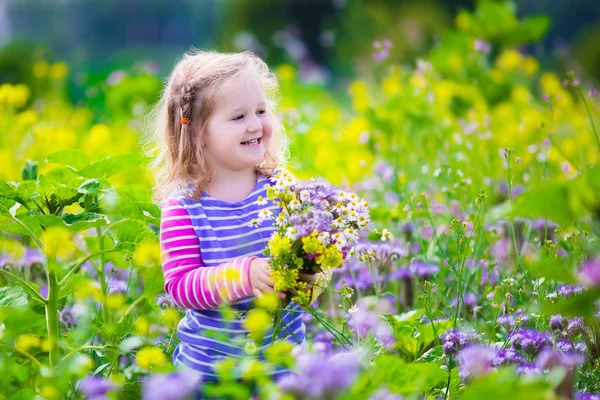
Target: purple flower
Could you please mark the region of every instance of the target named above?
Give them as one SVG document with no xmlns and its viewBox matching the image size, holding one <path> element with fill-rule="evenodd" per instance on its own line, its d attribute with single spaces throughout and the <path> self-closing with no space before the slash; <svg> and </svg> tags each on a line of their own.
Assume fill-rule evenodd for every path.
<svg viewBox="0 0 600 400">
<path fill-rule="evenodd" d="M 334 337 L 331 333 L 326 331 L 322 331 L 314 335 L 313 340 L 313 346 L 316 351 L 328 354 L 333 350 L 333 344 L 332 342 Z M 309 313 L 304 313 L 307 314 Z"/>
<path fill-rule="evenodd" d="M 566 320 L 561 314 L 557 314 L 550 317 L 549 325 L 550 329 L 556 331 L 560 331 L 564 329 Z"/>
<path fill-rule="evenodd" d="M 371 395 L 368 399 L 369 400 L 402 400 L 405 398 L 397 394 L 392 393 L 386 388 L 382 388 L 380 389 L 379 389 Z"/>
<path fill-rule="evenodd" d="M 600 400 L 600 393 L 589 393 L 577 392 L 575 396 L 575 399 L 578 400 Z"/>
<path fill-rule="evenodd" d="M 165 293 L 158 296 L 156 301 L 158 306 L 162 308 L 163 309 L 176 307 L 176 306 L 173 299 L 170 295 Z"/>
<path fill-rule="evenodd" d="M 518 309 L 520 310 L 516 310 L 514 314 L 508 314 L 498 315 L 497 322 L 502 325 L 505 325 L 512 328 L 516 326 L 528 322 L 529 318 L 522 309 Z"/>
<path fill-rule="evenodd" d="M 427 278 L 431 277 L 435 274 L 440 270 L 439 266 L 433 264 L 429 264 L 423 261 L 413 259 L 409 267 L 412 273 L 416 276 L 422 278 Z"/>
<path fill-rule="evenodd" d="M 585 334 L 587 331 L 587 329 L 583 321 L 583 318 L 579 317 L 580 318 L 574 318 L 569 320 L 567 328 L 567 332 L 571 337 L 575 337 L 581 334 Z"/>
<path fill-rule="evenodd" d="M 487 42 L 483 40 L 479 39 L 478 38 L 475 42 L 474 46 L 475 50 L 487 55 L 488 54 L 490 53 L 491 49 L 491 45 Z"/>
<path fill-rule="evenodd" d="M 475 377 L 480 377 L 488 373 L 492 369 L 493 365 L 492 363 L 496 355 L 496 351 L 492 348 L 479 345 L 472 345 L 460 351 L 458 355 L 458 362 L 460 367 L 460 371 L 459 375 L 463 380 L 470 376 Z"/>
<path fill-rule="evenodd" d="M 448 355 L 455 354 L 464 347 L 469 344 L 476 343 L 480 339 L 480 335 L 474 331 L 464 331 L 457 329 L 452 329 L 445 332 L 440 335 L 440 339 L 443 343 L 443 347 L 444 353 Z"/>
<path fill-rule="evenodd" d="M 474 307 L 477 303 L 477 299 L 476 295 L 471 292 L 466 292 L 468 293 L 464 293 L 462 297 L 462 301 L 465 306 L 466 307 L 470 309 Z M 458 299 L 458 297 L 454 297 L 450 302 L 451 306 L 456 306 Z"/>
<path fill-rule="evenodd" d="M 77 323 L 77 318 L 73 311 L 73 308 L 70 306 L 65 306 L 59 313 L 60 322 L 67 328 L 71 328 L 75 326 Z"/>
<path fill-rule="evenodd" d="M 580 283 L 586 286 L 591 287 L 595 287 L 600 286 L 600 256 L 598 256 L 593 259 L 587 260 L 583 263 L 578 273 L 578 279 Z"/>
<path fill-rule="evenodd" d="M 289 221 L 296 227 L 297 235 L 300 238 L 308 236 L 314 231 L 321 232 L 329 232 L 331 229 L 334 217 L 330 212 L 311 209 L 307 212 L 294 214 L 290 215 Z"/>
<path fill-rule="evenodd" d="M 548 334 L 543 332 L 539 332 L 532 329 L 517 329 L 509 335 L 509 340 L 514 349 L 519 350 L 532 355 L 538 354 L 543 348 L 551 344 L 550 338 Z"/>
<path fill-rule="evenodd" d="M 103 400 L 110 391 L 115 389 L 115 385 L 108 380 L 99 376 L 87 376 L 84 380 L 80 382 L 79 389 L 87 396 L 86 398 L 90 400 Z"/>
<path fill-rule="evenodd" d="M 301 398 L 336 398 L 336 394 L 350 386 L 354 381 L 360 369 L 361 361 L 357 353 L 351 352 L 341 352 L 329 357 L 322 353 L 312 353 L 304 352 L 297 355 L 296 372 L 285 376 L 278 381 L 279 387 L 285 392 Z"/>
<path fill-rule="evenodd" d="M 575 294 L 580 294 L 584 291 L 582 286 L 574 285 L 560 285 L 558 286 L 558 290 L 559 294 L 563 297 L 566 297 Z"/>
<path fill-rule="evenodd" d="M 26 248 L 24 256 L 17 263 L 20 265 L 31 267 L 34 264 L 42 264 L 45 262 L 45 258 L 40 251 L 36 249 Z"/>
<path fill-rule="evenodd" d="M 391 268 L 394 262 L 398 261 L 400 258 L 408 255 L 408 249 L 397 242 L 361 242 L 355 246 L 357 253 L 374 252 L 374 259 L 369 262 L 378 269 Z"/>
<path fill-rule="evenodd" d="M 351 315 L 348 321 L 348 327 L 362 338 L 366 337 L 370 332 L 386 346 L 392 344 L 394 341 L 393 335 L 390 329 L 381 319 L 378 313 L 374 311 L 359 309 Z"/>
<path fill-rule="evenodd" d="M 524 362 L 519 365 L 516 370 L 518 374 L 523 375 L 540 375 L 542 372 L 537 366 L 531 363 Z"/>
<path fill-rule="evenodd" d="M 542 370 L 548 369 L 552 369 L 558 366 L 563 367 L 567 369 L 571 369 L 575 367 L 583 364 L 584 360 L 583 356 L 572 352 L 566 353 L 560 352 L 549 348 L 542 351 L 536 358 L 536 366 Z"/>
<path fill-rule="evenodd" d="M 182 400 L 187 399 L 197 391 L 201 380 L 200 375 L 189 370 L 183 370 L 169 374 L 163 374 L 151 375 L 146 378 L 143 385 L 143 400 Z"/>
<path fill-rule="evenodd" d="M 513 364 L 519 364 L 525 362 L 525 358 L 519 354 L 515 350 L 508 348 L 502 349 L 497 352 L 493 361 L 492 362 L 492 366 L 497 367 L 502 365 Z"/>
</svg>

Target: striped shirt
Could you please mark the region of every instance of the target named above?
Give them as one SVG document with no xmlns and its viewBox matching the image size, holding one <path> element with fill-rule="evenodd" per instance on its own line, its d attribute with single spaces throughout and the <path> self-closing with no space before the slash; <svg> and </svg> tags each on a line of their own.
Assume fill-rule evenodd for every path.
<svg viewBox="0 0 600 400">
<path fill-rule="evenodd" d="M 259 175 L 255 188 L 244 200 L 232 203 L 214 198 L 203 192 L 200 201 L 185 197 L 184 191 L 177 192 L 163 200 L 160 233 L 162 267 L 165 280 L 165 290 L 174 300 L 178 306 L 186 309 L 185 316 L 180 322 L 177 329 L 180 342 L 173 354 L 173 362 L 193 369 L 201 373 L 205 380 L 215 380 L 217 376 L 214 369 L 215 364 L 229 357 L 241 357 L 247 354 L 245 348 L 250 341 L 247 336 L 249 332 L 243 327 L 243 318 L 254 299 L 248 277 L 250 262 L 257 257 L 261 257 L 270 237 L 276 230 L 272 220 L 264 221 L 256 227 L 249 225 L 253 218 L 257 218 L 260 211 L 265 209 L 277 216 L 280 210 L 267 196 L 267 185 L 272 184 L 267 176 Z M 282 330 L 279 338 L 284 338 L 295 344 L 304 344 L 305 332 L 302 308 L 292 301 L 282 316 Z M 273 333 L 272 327 L 266 332 L 263 344 L 258 347 L 257 359 L 264 359 L 263 350 L 270 346 Z M 226 313 L 218 310 L 221 304 L 227 304 L 236 312 Z M 259 195 L 266 199 L 267 204 L 261 206 L 256 203 Z M 275 369 L 275 376 L 286 371 L 281 369 Z"/>
</svg>

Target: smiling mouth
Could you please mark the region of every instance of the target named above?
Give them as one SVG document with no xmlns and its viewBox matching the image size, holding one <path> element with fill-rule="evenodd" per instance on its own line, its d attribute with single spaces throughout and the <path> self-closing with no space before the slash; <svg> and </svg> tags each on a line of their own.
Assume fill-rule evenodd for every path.
<svg viewBox="0 0 600 400">
<path fill-rule="evenodd" d="M 254 146 L 260 144 L 262 138 L 257 138 L 259 139 L 255 139 L 244 142 L 241 142 L 241 145 L 252 146 Z"/>
</svg>

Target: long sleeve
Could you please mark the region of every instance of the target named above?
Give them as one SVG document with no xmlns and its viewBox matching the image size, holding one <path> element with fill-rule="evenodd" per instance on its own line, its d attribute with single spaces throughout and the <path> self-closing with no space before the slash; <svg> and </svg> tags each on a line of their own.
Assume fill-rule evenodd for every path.
<svg viewBox="0 0 600 400">
<path fill-rule="evenodd" d="M 169 197 L 162 203 L 162 211 L 159 237 L 160 241 L 162 269 L 165 281 L 165 290 L 179 307 L 193 309 L 214 309 L 225 303 L 230 303 L 245 297 L 251 296 L 252 292 L 249 280 L 249 269 L 252 259 L 257 257 L 240 257 L 215 267 L 206 267 L 202 261 L 199 238 L 196 234 L 187 211 L 176 198 Z"/>
</svg>

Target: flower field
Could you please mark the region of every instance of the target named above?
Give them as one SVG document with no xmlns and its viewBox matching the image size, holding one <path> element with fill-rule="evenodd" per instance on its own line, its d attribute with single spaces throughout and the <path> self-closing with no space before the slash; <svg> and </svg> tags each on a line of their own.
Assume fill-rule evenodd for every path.
<svg viewBox="0 0 600 400">
<path fill-rule="evenodd" d="M 288 169 L 301 181 L 317 176 L 368 201 L 371 225 L 355 246 L 356 254 L 334 270 L 330 284 L 305 316 L 308 344 L 304 350 L 276 342 L 259 361 L 249 341 L 245 357 L 229 360 L 220 365 L 221 383 L 209 384 L 172 366 L 171 357 L 178 340 L 175 330 L 184 313 L 165 293 L 158 236 L 161 209 L 152 196 L 152 144 L 144 140 L 146 110 L 157 100 L 162 80 L 148 68 L 114 72 L 101 88 L 102 105 L 69 102 L 69 66 L 62 62 L 36 61 L 32 66 L 32 84 L 2 84 L 0 90 L 0 399 L 189 399 L 198 391 L 217 398 L 308 399 L 600 399 L 600 97 L 585 78 L 541 69 L 538 59 L 519 51 L 519 46 L 539 41 L 548 27 L 544 17 L 518 20 L 510 7 L 482 1 L 476 12 L 460 12 L 454 29 L 443 33 L 426 57 L 405 66 L 387 62 L 388 41 L 374 44 L 372 73 L 355 77 L 339 94 L 299 79 L 295 65 L 271 65 L 280 82 L 281 115 L 291 143 Z M 245 327 L 257 336 L 263 336 L 270 322 L 268 310 L 273 307 L 267 298 L 245 317 Z M 275 383 L 264 375 L 277 364 L 296 372 Z M 243 372 L 241 383 L 230 378 L 234 368 Z"/>
</svg>

